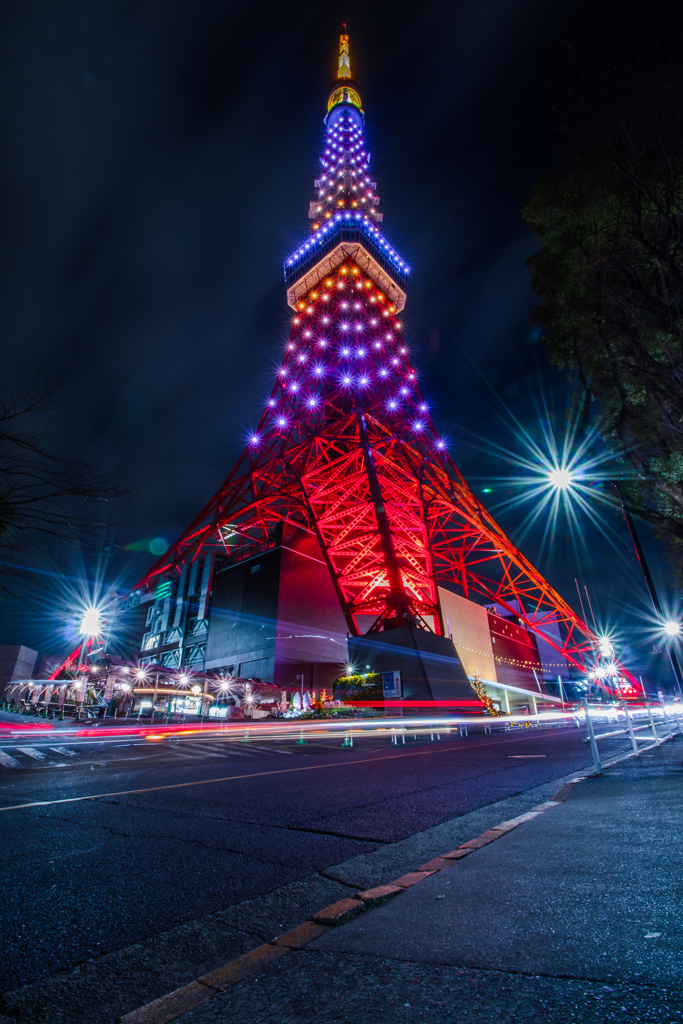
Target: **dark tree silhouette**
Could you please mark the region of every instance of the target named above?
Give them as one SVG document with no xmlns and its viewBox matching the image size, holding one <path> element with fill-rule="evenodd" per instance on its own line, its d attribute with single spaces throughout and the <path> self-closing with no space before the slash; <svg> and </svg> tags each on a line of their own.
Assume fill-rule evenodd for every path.
<svg viewBox="0 0 683 1024">
<path fill-rule="evenodd" d="M 73 460 L 53 451 L 47 446 L 43 432 L 32 428 L 32 421 L 65 407 L 55 403 L 60 383 L 44 379 L 41 388 L 21 396 L 0 401 L 0 578 L 20 572 L 16 560 L 53 543 L 87 543 L 95 538 L 99 529 L 112 524 L 106 512 L 114 500 L 131 491 L 116 478 L 103 479 L 100 471 L 81 461 Z"/>
<path fill-rule="evenodd" d="M 650 38 L 637 49 L 599 37 L 571 52 L 578 74 L 563 106 L 563 121 L 574 142 L 569 170 L 551 174 L 534 186 L 523 214 L 541 241 L 541 250 L 529 259 L 533 290 L 543 299 L 532 318 L 542 330 L 550 361 L 569 371 L 576 385 L 580 413 L 593 421 L 616 461 L 630 466 L 630 478 L 620 483 L 632 512 L 658 527 L 671 542 L 680 573 L 683 577 L 683 115 L 680 32 L 672 26 L 670 38 Z"/>
</svg>

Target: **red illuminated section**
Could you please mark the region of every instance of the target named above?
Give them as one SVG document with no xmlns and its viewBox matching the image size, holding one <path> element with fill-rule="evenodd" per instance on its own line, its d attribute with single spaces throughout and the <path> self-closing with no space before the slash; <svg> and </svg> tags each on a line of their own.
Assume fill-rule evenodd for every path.
<svg viewBox="0 0 683 1024">
<path fill-rule="evenodd" d="M 592 664 L 596 641 L 591 632 L 514 545 L 468 487 L 449 456 L 429 414 L 394 306 L 353 261 L 347 261 L 299 301 L 271 395 L 255 432 L 229 478 L 188 529 L 137 585 L 151 589 L 164 576 L 179 571 L 183 562 L 211 549 L 236 562 L 272 547 L 275 525 L 284 518 L 315 531 L 350 631 L 354 635 L 409 623 L 439 633 L 443 632 L 436 581 L 456 584 L 468 599 L 478 595 L 510 611 L 532 632 L 538 631 L 569 662 L 584 672 Z M 557 620 L 563 640 L 555 640 L 542 627 Z"/>
</svg>

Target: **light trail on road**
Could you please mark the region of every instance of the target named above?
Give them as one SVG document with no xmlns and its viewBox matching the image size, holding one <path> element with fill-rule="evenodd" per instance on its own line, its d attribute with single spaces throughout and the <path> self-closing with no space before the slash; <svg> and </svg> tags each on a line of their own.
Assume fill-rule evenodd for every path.
<svg viewBox="0 0 683 1024">
<path fill-rule="evenodd" d="M 525 714 L 494 717 L 486 715 L 450 716 L 379 719 L 300 720 L 254 723 L 248 720 L 228 724 L 222 721 L 202 722 L 196 725 L 180 724 L 151 725 L 92 726 L 85 728 L 60 728 L 42 723 L 15 723 L 0 722 L 0 744 L 6 736 L 19 735 L 24 739 L 35 737 L 73 741 L 75 737 L 88 740 L 142 737 L 151 741 L 187 737 L 229 737 L 246 734 L 261 738 L 290 738 L 296 733 L 316 737 L 350 733 L 357 738 L 366 735 L 386 733 L 399 734 L 407 730 L 422 735 L 433 732 L 448 733 L 463 726 L 469 727 L 488 726 L 507 724 L 517 728 L 523 728 L 535 725 L 554 725 L 571 724 L 577 717 L 577 711 L 550 711 L 533 715 Z"/>
<path fill-rule="evenodd" d="M 396 754 L 380 755 L 375 757 L 323 764 L 305 766 L 253 773 L 235 775 L 214 779 L 200 780 L 128 790 L 43 801 L 37 801 L 0 807 L 0 812 L 102 799 L 120 796 L 214 784 L 225 782 L 268 776 L 291 774 L 296 772 L 313 771 L 342 766 L 345 767 L 376 762 L 457 751 L 463 753 L 473 748 L 460 745 L 446 746 Z"/>
</svg>

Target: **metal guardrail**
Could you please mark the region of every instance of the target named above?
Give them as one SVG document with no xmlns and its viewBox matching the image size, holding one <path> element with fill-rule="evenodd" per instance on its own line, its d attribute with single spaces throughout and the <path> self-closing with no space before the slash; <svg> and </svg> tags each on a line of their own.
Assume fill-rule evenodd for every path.
<svg viewBox="0 0 683 1024">
<path fill-rule="evenodd" d="M 590 743 L 597 775 L 603 772 L 603 765 L 598 748 L 598 741 L 621 736 L 628 736 L 631 747 L 630 751 L 611 758 L 605 766 L 633 757 L 639 757 L 642 752 L 659 746 L 676 735 L 683 735 L 683 729 L 676 705 L 671 705 L 672 715 L 668 715 L 666 705 L 662 702 L 647 702 L 641 707 L 628 706 L 627 701 L 621 701 L 620 708 L 624 716 L 625 728 L 601 733 L 595 733 L 595 724 L 586 698 L 581 701 L 584 710 L 587 735 L 582 742 Z M 648 720 L 643 724 L 638 724 L 640 711 Z M 668 734 L 661 736 L 657 732 L 657 728 L 665 728 Z M 605 709 L 605 715 L 610 718 L 610 710 Z M 646 746 L 639 747 L 638 743 L 646 743 Z M 635 735 L 638 733 L 648 733 L 643 736 Z M 655 721 L 655 715 L 659 715 L 659 721 Z M 672 730 L 672 720 L 676 731 Z"/>
</svg>

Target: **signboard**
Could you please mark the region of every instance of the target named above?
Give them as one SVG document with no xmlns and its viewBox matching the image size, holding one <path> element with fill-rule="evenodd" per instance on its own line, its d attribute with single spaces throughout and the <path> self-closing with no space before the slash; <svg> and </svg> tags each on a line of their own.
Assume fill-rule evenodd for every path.
<svg viewBox="0 0 683 1024">
<path fill-rule="evenodd" d="M 401 674 L 400 670 L 382 672 L 383 688 L 383 694 L 385 699 L 399 699 L 402 697 Z"/>
<path fill-rule="evenodd" d="M 123 612 L 132 608 L 136 608 L 141 604 L 154 600 L 154 594 L 150 592 L 141 595 L 137 594 L 133 594 L 126 599 L 121 600 L 118 605 L 118 611 Z"/>
</svg>

